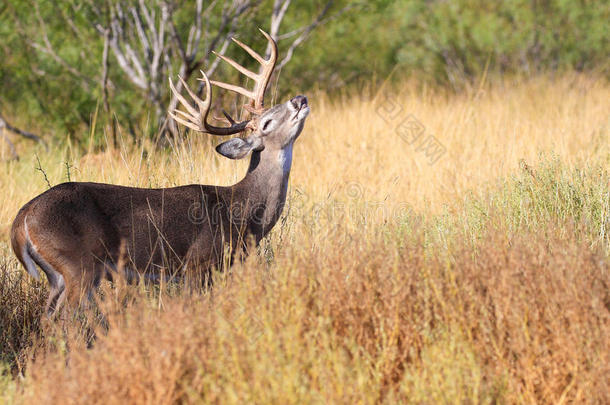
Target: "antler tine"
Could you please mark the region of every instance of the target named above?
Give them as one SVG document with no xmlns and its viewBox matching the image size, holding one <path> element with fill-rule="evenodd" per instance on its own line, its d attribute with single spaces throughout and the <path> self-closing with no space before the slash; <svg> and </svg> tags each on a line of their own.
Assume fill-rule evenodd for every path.
<svg viewBox="0 0 610 405">
<path fill-rule="evenodd" d="M 197 114 L 197 110 L 194 109 L 182 95 L 178 92 L 173 83 L 171 77 L 169 78 L 170 90 L 171 88 L 173 94 L 177 97 L 181 104 L 183 104 L 188 111 L 192 114 Z M 183 80 L 179 75 L 179 79 L 183 85 L 184 86 L 185 85 Z M 168 112 L 172 113 L 171 111 Z"/>
<path fill-rule="evenodd" d="M 175 109 L 174 111 L 168 111 L 171 117 L 178 122 L 196 131 L 204 132 L 202 123 L 206 116 L 210 106 L 210 93 L 209 86 L 206 92 L 206 99 L 205 101 L 198 98 L 190 89 L 179 75 L 179 79 L 182 84 L 187 90 L 192 99 L 197 103 L 199 110 L 195 109 L 176 89 L 170 77 L 169 79 L 170 89 L 187 111 L 187 113 Z M 177 114 L 179 114 L 183 117 L 178 117 Z"/>
<path fill-rule="evenodd" d="M 264 100 L 264 94 L 274 69 L 277 62 L 278 51 L 277 44 L 269 34 L 259 28 L 259 30 L 266 38 L 271 45 L 271 51 L 269 59 L 265 63 L 261 63 L 263 66 L 263 70 L 260 74 L 262 81 L 257 82 L 257 86 L 255 91 L 256 95 L 255 103 L 254 107 L 257 109 L 262 109 Z M 250 52 L 246 48 L 246 51 Z"/>
<path fill-rule="evenodd" d="M 244 88 L 240 86 L 230 84 L 218 81 L 212 80 L 211 83 L 221 88 L 235 92 L 253 100 L 254 100 L 255 96 L 255 93 Z"/>
<path fill-rule="evenodd" d="M 247 45 L 237 39 L 232 37 L 232 41 L 234 42 L 247 52 L 247 53 L 255 59 L 261 64 L 265 64 L 267 62 L 264 58 L 251 48 Z"/>
<path fill-rule="evenodd" d="M 205 100 L 202 100 L 194 94 L 181 77 L 178 78 L 187 91 L 189 95 L 198 106 L 198 110 L 193 107 L 177 90 L 174 86 L 170 77 L 169 81 L 171 90 L 188 112 L 184 112 L 179 110 L 169 111 L 169 115 L 176 121 L 187 127 L 196 131 L 203 132 L 215 135 L 229 135 L 241 132 L 245 129 L 249 121 L 245 121 L 238 123 L 232 121 L 230 127 L 219 127 L 213 126 L 207 123 L 207 118 L 211 104 L 211 84 L 206 74 L 202 70 L 202 79 L 198 79 L 205 82 L 206 86 L 206 95 Z"/>
<path fill-rule="evenodd" d="M 235 38 L 231 39 L 261 64 L 263 68 L 261 72 L 257 74 L 245 68 L 230 58 L 214 53 L 223 60 L 248 77 L 254 80 L 256 84 L 254 90 L 250 91 L 240 86 L 233 85 L 218 81 L 211 81 L 211 83 L 217 86 L 243 95 L 252 100 L 254 109 L 258 111 L 263 110 L 264 94 L 267 86 L 277 61 L 277 45 L 270 35 L 259 28 L 259 30 L 267 39 L 271 45 L 271 53 L 270 57 L 267 61 L 260 55 L 248 46 Z"/>
<path fill-rule="evenodd" d="M 212 51 L 212 53 L 223 60 L 228 63 L 243 74 L 247 76 L 252 79 L 256 80 L 258 78 L 258 74 L 255 73 L 242 66 L 236 62 L 232 59 L 224 55 L 218 53 L 214 51 Z M 234 37 L 233 40 L 235 41 Z"/>
</svg>

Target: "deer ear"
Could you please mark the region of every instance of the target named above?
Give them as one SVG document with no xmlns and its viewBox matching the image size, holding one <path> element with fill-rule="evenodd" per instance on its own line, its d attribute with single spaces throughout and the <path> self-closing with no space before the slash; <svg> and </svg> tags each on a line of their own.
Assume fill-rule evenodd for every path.
<svg viewBox="0 0 610 405">
<path fill-rule="evenodd" d="M 220 144 L 216 147 L 216 151 L 227 158 L 234 159 L 243 159 L 250 151 L 261 151 L 265 148 L 260 138 L 256 137 L 249 137 L 247 138 L 234 138 Z"/>
</svg>

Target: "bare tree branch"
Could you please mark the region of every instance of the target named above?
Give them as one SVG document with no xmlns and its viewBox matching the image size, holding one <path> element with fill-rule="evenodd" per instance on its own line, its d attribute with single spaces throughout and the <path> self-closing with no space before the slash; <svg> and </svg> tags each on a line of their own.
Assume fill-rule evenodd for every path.
<svg viewBox="0 0 610 405">
<path fill-rule="evenodd" d="M 110 123 L 111 135 L 113 146 L 117 146 L 117 137 L 115 125 L 114 120 L 112 119 L 110 106 L 109 102 L 108 85 L 109 57 L 110 30 L 106 29 L 104 36 L 104 44 L 102 56 L 102 74 L 101 80 L 102 98 L 104 109 L 107 115 L 111 121 Z"/>
<path fill-rule="evenodd" d="M 132 7 L 130 11 L 133 17 L 134 22 L 139 38 L 141 44 L 144 51 L 145 55 L 149 56 L 151 53 L 150 42 L 148 38 L 142 25 L 142 20 L 141 22 L 140 16 L 136 7 Z"/>
<path fill-rule="evenodd" d="M 269 34 L 277 41 L 279 29 L 282 22 L 285 16 L 287 10 L 292 0 L 274 0 L 273 10 L 271 15 L 270 30 Z M 266 58 L 271 51 L 271 46 L 269 43 L 266 50 Z"/>
<path fill-rule="evenodd" d="M 0 135 L 1 133 L 3 139 L 7 144 L 9 148 L 11 155 L 11 159 L 9 160 L 19 160 L 19 156 L 13 143 L 6 134 L 3 127 L 1 125 L 0 128 Z"/>
<path fill-rule="evenodd" d="M 32 133 L 13 126 L 5 120 L 1 114 L 0 117 L 0 130 L 3 130 L 5 128 L 16 134 L 21 136 L 27 139 L 33 140 L 42 144 L 48 151 L 48 146 L 46 142 L 39 136 Z"/>
<path fill-rule="evenodd" d="M 350 3 L 335 13 L 327 17 L 328 13 L 333 4 L 333 0 L 327 2 L 325 6 L 315 19 L 308 25 L 283 35 L 278 36 L 278 39 L 291 37 L 300 32 L 300 34 L 291 44 L 286 51 L 283 59 L 278 64 L 278 71 L 280 71 L 291 59 L 296 48 L 306 41 L 313 30 L 320 25 L 337 18 L 349 10 L 357 6 L 357 3 Z"/>
</svg>

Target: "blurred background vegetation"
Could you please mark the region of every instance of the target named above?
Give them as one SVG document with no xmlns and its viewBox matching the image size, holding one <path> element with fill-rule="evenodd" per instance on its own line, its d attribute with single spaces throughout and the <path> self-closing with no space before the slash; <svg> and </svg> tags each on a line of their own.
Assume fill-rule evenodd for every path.
<svg viewBox="0 0 610 405">
<path fill-rule="evenodd" d="M 608 77 L 610 45 L 609 37 L 610 2 L 574 0 L 465 0 L 325 1 L 292 2 L 284 0 L 247 1 L 243 0 L 213 1 L 109 0 L 105 2 L 66 0 L 47 2 L 28 0 L 5 0 L 0 6 L 0 115 L 17 127 L 34 132 L 49 140 L 72 139 L 82 146 L 91 141 L 101 146 L 118 125 L 136 139 L 156 136 L 164 126 L 167 106 L 171 103 L 167 79 L 181 74 L 196 89 L 199 68 L 214 72 L 212 50 L 224 53 L 255 70 L 255 63 L 236 46 L 228 46 L 227 38 L 233 34 L 262 52 L 266 41 L 255 29 L 259 27 L 276 34 L 282 56 L 294 54 L 282 69 L 269 94 L 276 98 L 317 88 L 331 94 L 365 85 L 413 77 L 422 82 L 447 87 L 457 92 L 486 73 L 491 78 L 504 74 L 525 75 L 562 71 L 585 71 Z M 239 81 L 237 73 L 221 65 L 213 76 L 222 80 Z"/>
</svg>

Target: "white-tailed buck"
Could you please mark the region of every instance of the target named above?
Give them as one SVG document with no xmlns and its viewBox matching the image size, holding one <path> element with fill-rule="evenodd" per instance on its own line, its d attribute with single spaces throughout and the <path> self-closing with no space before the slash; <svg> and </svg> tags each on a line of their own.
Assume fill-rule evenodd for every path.
<svg viewBox="0 0 610 405">
<path fill-rule="evenodd" d="M 12 224 L 11 241 L 16 256 L 31 275 L 38 278 L 37 265 L 46 274 L 51 289 L 46 307 L 49 315 L 54 314 L 65 298 L 76 306 L 82 297 L 88 296 L 103 278 L 112 279 L 119 270 L 127 272 L 128 277 L 158 280 L 169 270 L 170 274 L 182 275 L 194 268 L 206 274 L 214 267 L 233 260 L 233 254 L 246 250 L 248 239 L 258 243 L 272 228 L 280 216 L 285 202 L 294 142 L 301 132 L 309 110 L 306 97 L 300 95 L 266 110 L 263 106 L 264 94 L 277 60 L 277 46 L 271 37 L 261 30 L 271 44 L 271 54 L 268 61 L 239 41 L 233 40 L 262 65 L 260 73 L 254 73 L 226 57 L 220 57 L 254 81 L 255 85 L 252 91 L 233 85 L 212 81 L 213 85 L 239 93 L 252 100 L 246 108 L 254 117 L 238 123 L 225 113 L 230 127 L 211 126 L 207 121 L 211 103 L 211 84 L 204 73 L 206 97 L 202 101 L 180 80 L 195 103 L 196 107 L 179 94 L 170 79 L 171 89 L 187 111 L 169 111 L 176 121 L 196 131 L 216 135 L 247 134 L 227 141 L 216 147 L 217 152 L 232 159 L 241 159 L 251 153 L 250 164 L 246 176 L 234 186 L 192 185 L 160 189 L 147 189 L 95 183 L 73 182 L 60 184 L 39 195 L 22 207 Z"/>
</svg>

